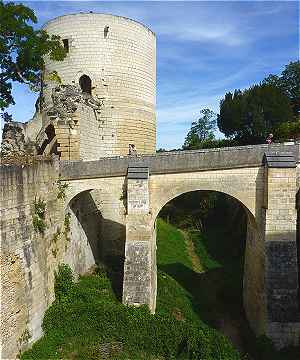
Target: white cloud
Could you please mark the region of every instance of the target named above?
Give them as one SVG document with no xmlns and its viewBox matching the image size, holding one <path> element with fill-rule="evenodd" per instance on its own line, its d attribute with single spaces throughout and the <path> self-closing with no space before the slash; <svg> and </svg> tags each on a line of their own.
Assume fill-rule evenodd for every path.
<svg viewBox="0 0 300 360">
<path fill-rule="evenodd" d="M 157 33 L 163 35 L 169 36 L 178 40 L 184 41 L 203 42 L 210 42 L 221 43 L 228 46 L 238 46 L 244 43 L 245 39 L 242 34 L 237 32 L 233 25 L 225 24 L 208 24 L 206 23 L 202 24 L 188 23 L 182 19 L 180 21 L 172 22 L 172 24 L 159 24 L 156 28 Z"/>
</svg>

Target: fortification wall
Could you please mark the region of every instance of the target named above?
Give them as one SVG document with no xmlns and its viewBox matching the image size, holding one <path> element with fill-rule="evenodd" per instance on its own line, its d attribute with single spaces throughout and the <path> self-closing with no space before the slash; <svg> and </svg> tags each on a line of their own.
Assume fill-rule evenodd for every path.
<svg viewBox="0 0 300 360">
<path fill-rule="evenodd" d="M 86 272 L 95 262 L 91 245 L 84 236 L 72 236 L 80 233 L 82 226 L 78 221 L 72 221 L 69 207 L 65 208 L 65 203 L 63 199 L 59 199 L 58 164 L 54 161 L 39 162 L 33 166 L 27 167 L 1 166 L 0 170 L 1 182 L 1 338 L 1 359 L 14 359 L 20 350 L 25 348 L 40 337 L 42 333 L 41 325 L 44 313 L 54 299 L 54 272 L 57 268 L 59 263 L 66 262 L 78 273 Z M 45 218 L 43 222 L 46 226 L 44 233 L 37 230 L 37 226 L 33 225 L 37 212 L 35 205 L 39 201 L 45 205 Z"/>
<path fill-rule="evenodd" d="M 128 144 L 134 143 L 139 154 L 155 153 L 156 137 L 155 100 L 156 94 L 156 41 L 154 33 L 141 24 L 123 17 L 104 14 L 82 13 L 59 17 L 47 23 L 44 27 L 49 33 L 60 35 L 63 40 L 68 43 L 68 53 L 66 58 L 61 62 L 46 61 L 45 84 L 43 94 L 45 102 L 44 107 L 51 107 L 51 93 L 55 83 L 46 79 L 48 74 L 56 70 L 61 79 L 63 84 L 79 85 L 81 77 L 85 75 L 91 79 L 91 95 L 103 103 L 101 110 L 98 114 L 91 110 L 80 114 L 80 159 L 97 159 L 104 156 L 128 154 Z"/>
</svg>

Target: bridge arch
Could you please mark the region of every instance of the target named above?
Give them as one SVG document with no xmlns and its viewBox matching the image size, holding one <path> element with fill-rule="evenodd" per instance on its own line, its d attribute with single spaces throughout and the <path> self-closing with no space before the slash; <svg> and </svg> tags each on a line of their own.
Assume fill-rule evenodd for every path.
<svg viewBox="0 0 300 360">
<path fill-rule="evenodd" d="M 124 178 L 103 178 L 95 179 L 70 180 L 66 182 L 68 185 L 65 192 L 65 198 L 64 202 L 65 214 L 70 214 L 70 245 L 73 246 L 73 254 L 70 254 L 70 262 L 74 259 L 82 258 L 81 264 L 86 258 L 86 264 L 85 269 L 78 267 L 74 267 L 76 273 L 81 273 L 96 264 L 112 265 L 114 268 L 121 267 L 123 272 L 124 251 L 125 243 L 125 212 L 124 201 L 120 199 L 123 193 Z M 74 250 L 76 253 L 76 244 L 81 244 L 81 248 L 84 248 L 84 255 L 77 253 L 74 258 Z M 123 280 L 122 276 L 115 280 L 119 289 L 121 285 L 117 283 Z"/>
<path fill-rule="evenodd" d="M 254 218 L 260 224 L 261 209 L 263 204 L 264 178 L 264 170 L 260 167 L 228 170 L 221 170 L 200 172 L 159 175 L 150 176 L 150 204 L 152 216 L 155 219 L 164 205 L 173 199 L 185 193 L 196 191 L 214 191 L 226 194 L 234 198 L 240 202 Z"/>
<path fill-rule="evenodd" d="M 264 291 L 264 274 L 265 264 L 263 246 L 264 239 L 258 222 L 256 220 L 255 216 L 249 207 L 242 202 L 243 196 L 238 198 L 227 192 L 200 188 L 198 186 L 194 187 L 187 186 L 184 191 L 182 187 L 178 188 L 170 186 L 170 187 L 160 199 L 159 203 L 153 212 L 153 225 L 156 232 L 156 221 L 160 212 L 168 203 L 184 194 L 202 191 L 227 195 L 232 201 L 236 201 L 242 208 L 246 216 L 247 228 L 246 232 L 243 277 L 243 303 L 245 312 L 249 322 L 256 334 L 262 334 L 264 330 L 265 300 L 263 295 Z M 153 239 L 156 248 L 156 235 Z"/>
<path fill-rule="evenodd" d="M 194 192 L 199 192 L 197 191 L 204 192 L 209 192 L 227 195 L 229 197 L 236 201 L 242 206 L 245 211 L 247 215 L 247 216 L 253 225 L 258 231 L 258 227 L 256 221 L 255 216 L 253 213 L 253 208 L 252 211 L 249 207 L 248 208 L 249 204 L 245 204 L 241 198 L 238 198 L 228 192 L 221 191 L 212 189 L 202 188 L 196 188 L 191 190 L 185 191 L 181 191 L 183 190 L 178 191 L 171 189 L 171 191 L 165 194 L 165 197 L 160 198 L 161 202 L 154 207 L 153 215 L 154 221 L 156 220 L 160 212 L 164 207 L 166 205 L 173 200 L 181 196 L 182 195 Z"/>
</svg>

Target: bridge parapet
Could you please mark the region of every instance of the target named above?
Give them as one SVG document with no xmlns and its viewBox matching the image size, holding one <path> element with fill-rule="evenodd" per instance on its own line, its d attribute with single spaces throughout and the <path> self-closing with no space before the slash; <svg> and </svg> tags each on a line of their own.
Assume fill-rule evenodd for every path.
<svg viewBox="0 0 300 360">
<path fill-rule="evenodd" d="M 182 151 L 159 153 L 151 155 L 131 156 L 122 156 L 118 157 L 104 158 L 94 161 L 60 161 L 60 177 L 65 180 L 95 178 L 121 176 L 126 176 L 128 167 L 131 166 L 137 166 L 148 167 L 151 174 L 160 174 L 184 172 L 227 169 L 262 166 L 264 154 L 269 152 L 274 153 L 283 153 L 287 152 L 293 155 L 297 163 L 299 162 L 299 144 L 293 144 L 289 145 L 281 144 L 273 144 L 271 145 L 264 144 L 260 145 L 242 146 L 237 147 Z"/>
</svg>

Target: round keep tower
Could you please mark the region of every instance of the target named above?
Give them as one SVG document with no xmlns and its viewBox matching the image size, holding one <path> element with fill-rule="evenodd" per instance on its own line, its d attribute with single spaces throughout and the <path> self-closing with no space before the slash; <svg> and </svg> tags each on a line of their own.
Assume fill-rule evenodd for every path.
<svg viewBox="0 0 300 360">
<path fill-rule="evenodd" d="M 86 160 L 90 160 L 106 156 L 124 155 L 128 154 L 129 144 L 134 144 L 138 154 L 147 154 L 155 152 L 156 142 L 156 117 L 155 112 L 156 90 L 156 38 L 154 33 L 145 26 L 135 21 L 124 17 L 97 13 L 79 13 L 59 17 L 47 22 L 43 28 L 50 34 L 59 35 L 67 52 L 66 58 L 62 62 L 46 59 L 43 94 L 43 108 L 48 109 L 53 105 L 53 91 L 56 82 L 46 74 L 57 73 L 62 85 L 76 85 L 83 95 L 102 105 L 96 109 L 92 106 L 78 105 L 76 126 L 71 130 L 72 134 L 76 133 L 77 138 L 78 158 Z M 68 146 L 68 143 L 62 144 L 63 140 L 59 140 L 58 149 Z"/>
</svg>

